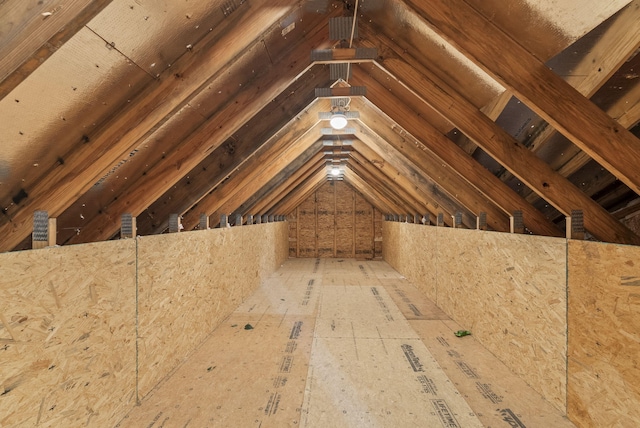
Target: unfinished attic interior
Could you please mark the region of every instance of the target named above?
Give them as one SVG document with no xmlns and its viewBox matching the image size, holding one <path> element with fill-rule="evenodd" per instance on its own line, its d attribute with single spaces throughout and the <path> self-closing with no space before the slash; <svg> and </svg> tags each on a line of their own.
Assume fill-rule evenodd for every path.
<svg viewBox="0 0 640 428">
<path fill-rule="evenodd" d="M 0 0 L 0 427 L 171 427 L 300 427 L 640 427 L 640 0 L 171 0 Z"/>
</svg>

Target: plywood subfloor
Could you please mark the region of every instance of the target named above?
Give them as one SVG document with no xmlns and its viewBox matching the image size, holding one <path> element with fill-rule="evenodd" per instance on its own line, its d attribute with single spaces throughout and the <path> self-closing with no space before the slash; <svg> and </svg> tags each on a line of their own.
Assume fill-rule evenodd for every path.
<svg viewBox="0 0 640 428">
<path fill-rule="evenodd" d="M 291 259 L 275 273 L 226 320 L 218 327 L 202 346 L 120 423 L 120 427 L 276 427 L 291 426 L 314 427 L 569 427 L 573 425 L 471 337 L 458 338 L 452 333 L 460 328 L 385 262 L 344 259 Z"/>
</svg>

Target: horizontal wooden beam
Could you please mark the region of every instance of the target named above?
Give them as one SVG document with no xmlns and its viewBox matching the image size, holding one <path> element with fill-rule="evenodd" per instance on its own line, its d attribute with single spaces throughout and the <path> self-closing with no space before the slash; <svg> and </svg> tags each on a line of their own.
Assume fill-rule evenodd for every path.
<svg viewBox="0 0 640 428">
<path fill-rule="evenodd" d="M 332 49 L 323 49 L 313 50 L 311 53 L 311 61 L 317 63 L 325 64 L 336 63 L 354 63 L 369 62 L 375 60 L 377 56 L 377 50 L 374 48 L 336 48 Z"/>
<path fill-rule="evenodd" d="M 366 96 L 366 87 L 356 86 L 336 86 L 329 88 L 316 88 L 315 92 L 316 96 L 321 98 L 334 97 L 343 97 L 362 96 Z"/>
</svg>

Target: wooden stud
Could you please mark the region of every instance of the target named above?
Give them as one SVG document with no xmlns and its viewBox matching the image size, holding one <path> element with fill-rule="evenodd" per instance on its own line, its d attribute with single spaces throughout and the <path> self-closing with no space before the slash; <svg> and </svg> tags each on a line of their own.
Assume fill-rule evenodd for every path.
<svg viewBox="0 0 640 428">
<path fill-rule="evenodd" d="M 357 250 L 358 232 L 357 221 L 358 217 L 357 210 L 356 195 L 355 191 L 351 193 L 352 199 L 352 207 L 351 205 L 352 215 L 353 230 L 352 241 L 352 249 L 351 249 L 354 259 L 357 255 Z"/>
<path fill-rule="evenodd" d="M 423 215 L 422 222 L 425 225 L 431 225 L 431 217 L 429 213 L 426 213 Z"/>
<path fill-rule="evenodd" d="M 136 237 L 136 218 L 130 213 L 124 213 L 121 217 L 121 231 L 120 233 L 121 239 L 130 239 Z"/>
<path fill-rule="evenodd" d="M 243 219 L 241 214 L 236 214 L 235 219 L 235 226 L 242 226 L 243 222 Z"/>
<path fill-rule="evenodd" d="M 253 225 L 254 223 L 254 216 L 252 215 L 248 215 L 247 218 L 247 223 L 245 224 L 249 225 Z"/>
<path fill-rule="evenodd" d="M 269 218 L 267 214 L 264 214 L 262 217 L 262 223 L 267 223 L 269 222 Z"/>
<path fill-rule="evenodd" d="M 437 226 L 440 227 L 444 226 L 444 214 L 442 213 L 438 213 L 437 218 Z"/>
<path fill-rule="evenodd" d="M 57 230 L 57 219 L 55 218 L 49 218 L 48 221 L 48 246 L 55 246 L 56 244 Z"/>
<path fill-rule="evenodd" d="M 254 217 L 255 221 L 255 224 L 261 224 L 262 222 L 262 216 L 258 214 Z"/>
</svg>

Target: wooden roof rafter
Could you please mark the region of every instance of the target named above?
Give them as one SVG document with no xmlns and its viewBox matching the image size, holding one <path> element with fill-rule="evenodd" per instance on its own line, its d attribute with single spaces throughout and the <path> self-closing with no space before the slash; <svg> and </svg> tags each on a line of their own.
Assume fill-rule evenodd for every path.
<svg viewBox="0 0 640 428">
<path fill-rule="evenodd" d="M 511 91 L 537 113 L 543 117 L 570 140 L 638 193 L 640 193 L 640 172 L 637 167 L 640 157 L 640 141 L 548 68 L 531 53 L 503 32 L 463 0 L 437 0 L 428 6 L 412 1 L 408 1 L 433 29 L 456 46 L 478 65 Z M 495 56 L 495 46 L 501 46 L 502 56 Z M 608 145 L 601 145 L 599 141 L 608 141 Z M 458 31 L 462 27 L 466 28 L 465 32 Z"/>
<path fill-rule="evenodd" d="M 585 225 L 590 232 L 601 239 L 612 242 L 633 243 L 640 243 L 640 238 L 619 222 L 596 203 L 504 131 L 454 89 L 428 70 L 408 66 L 400 60 L 393 61 L 385 60 L 381 67 L 394 75 L 403 75 L 402 84 L 424 103 L 432 108 L 452 123 L 494 158 L 547 201 L 567 215 L 574 209 L 583 209 L 585 213 Z"/>
<path fill-rule="evenodd" d="M 560 176 L 589 164 L 570 178 L 579 184 L 593 163 L 586 151 L 557 167 L 561 159 L 549 148 L 539 160 L 495 124 L 495 119 L 506 106 L 507 115 L 515 110 L 511 93 L 521 98 L 523 93 L 483 50 L 461 35 L 448 33 L 447 25 L 460 20 L 446 11 L 470 16 L 468 32 L 476 35 L 489 28 L 489 40 L 506 40 L 521 45 L 518 53 L 527 64 L 542 63 L 570 44 L 561 34 L 529 39 L 538 22 L 525 29 L 514 25 L 508 13 L 523 14 L 527 6 L 517 2 L 507 14 L 496 0 L 455 0 L 453 9 L 442 0 L 430 5 L 409 0 L 388 0 L 391 10 L 361 10 L 360 33 L 353 50 L 344 50 L 342 44 L 325 57 L 309 58 L 310 51 L 338 45 L 327 40 L 327 18 L 353 13 L 340 2 L 333 2 L 327 13 L 311 13 L 299 2 L 257 0 L 224 22 L 226 31 L 200 32 L 185 52 L 182 41 L 131 60 L 139 69 L 150 72 L 145 60 L 169 52 L 176 54 L 145 81 L 131 90 L 130 107 L 97 109 L 97 125 L 82 145 L 70 138 L 59 163 L 37 178 L 46 168 L 30 169 L 17 203 L 7 205 L 5 220 L 0 219 L 0 232 L 9 238 L 1 243 L 11 249 L 27 237 L 33 208 L 45 208 L 65 226 L 59 233 L 65 244 L 108 239 L 117 233 L 121 212 L 131 212 L 138 217 L 139 231 L 161 233 L 169 213 L 182 213 L 188 220 L 205 207 L 216 217 L 220 212 L 249 214 L 251 210 L 280 210 L 319 184 L 320 152 L 309 151 L 309 140 L 285 153 L 279 143 L 295 140 L 318 122 L 316 114 L 287 137 L 291 129 L 284 118 L 295 116 L 312 101 L 312 88 L 332 86 L 343 95 L 351 92 L 344 81 L 329 84 L 326 63 L 349 62 L 352 73 L 347 82 L 369 89 L 366 97 L 353 97 L 352 108 L 360 113 L 355 140 L 347 159 L 345 182 L 387 211 L 444 213 L 446 219 L 459 210 L 468 228 L 479 211 L 489 212 L 495 230 L 505 230 L 507 216 L 521 208 L 533 233 L 555 236 L 563 234 L 546 216 L 560 224 L 557 210 L 541 206 L 548 201 L 564 215 L 569 209 L 586 208 L 587 229 L 603 241 L 635 243 L 637 238 L 602 207 L 620 208 L 629 191 L 623 184 L 611 184 L 612 176 L 586 178 L 586 194 Z M 576 52 L 576 68 L 584 66 L 586 78 L 576 85 L 586 96 L 615 71 L 620 82 L 620 63 L 633 49 L 640 30 L 625 31 L 640 11 L 640 0 L 631 0 L 627 7 L 583 41 L 582 46 L 600 37 L 590 52 Z M 626 91 L 607 110 L 623 126 L 635 123 L 640 112 L 637 89 L 621 81 Z M 524 102 L 544 110 L 549 107 L 538 87 Z M 520 185 L 518 179 L 537 193 L 526 200 L 508 187 Z M 494 176 L 501 164 L 516 176 L 505 184 Z M 90 25 L 101 38 L 108 13 Z M 553 133 L 550 126 L 534 140 L 534 151 Z M 212 21 L 220 11 L 203 11 L 200 23 Z M 377 56 L 361 56 L 354 48 L 376 48 Z M 564 96 L 568 86 L 555 80 L 551 88 Z M 91 186 L 103 178 L 111 194 Z M 14 181 L 5 193 L 11 197 L 21 184 Z M 127 54 L 120 42 L 112 54 Z M 122 158 L 136 152 L 136 156 L 121 166 Z M 210 202 L 215 194 L 223 198 L 222 204 Z M 571 98 L 581 108 L 585 98 Z M 602 60 L 599 72 L 590 65 Z M 515 65 L 520 78 L 529 76 Z M 609 193 L 599 191 L 610 184 Z M 468 155 L 479 146 L 475 157 Z M 460 131 L 469 139 L 458 138 Z"/>
</svg>

